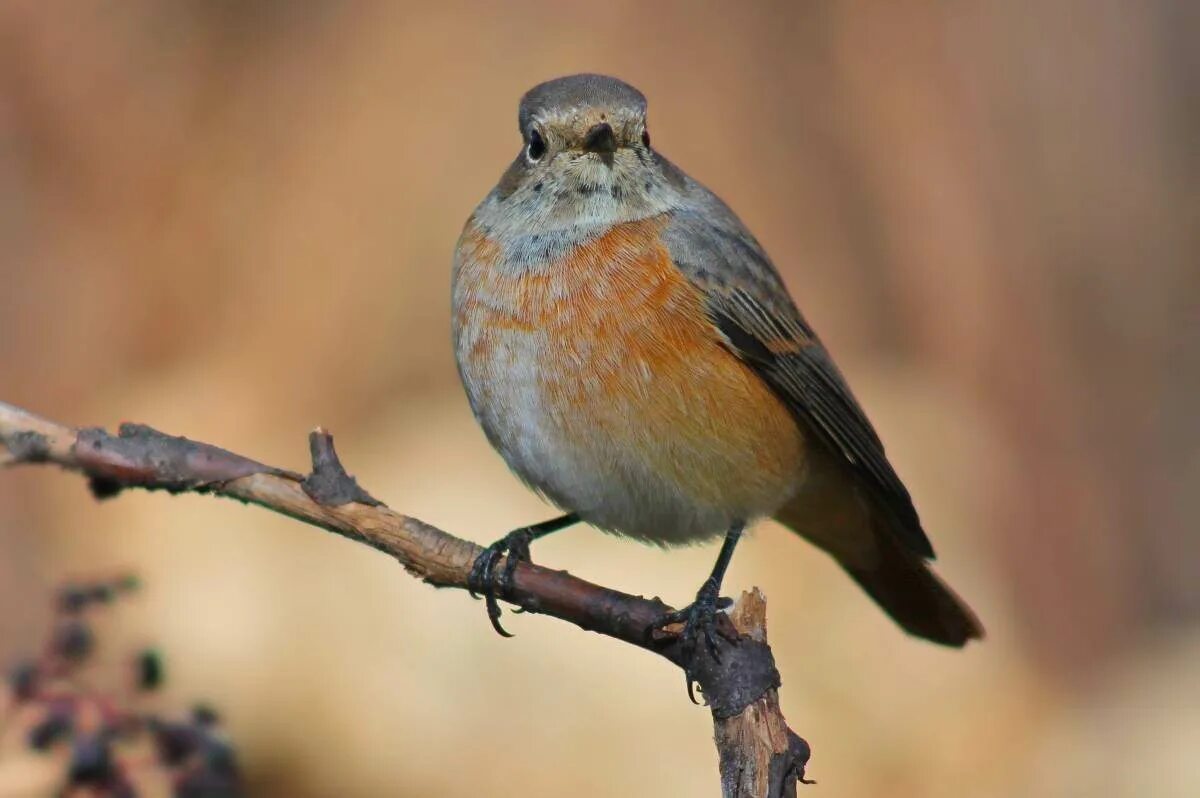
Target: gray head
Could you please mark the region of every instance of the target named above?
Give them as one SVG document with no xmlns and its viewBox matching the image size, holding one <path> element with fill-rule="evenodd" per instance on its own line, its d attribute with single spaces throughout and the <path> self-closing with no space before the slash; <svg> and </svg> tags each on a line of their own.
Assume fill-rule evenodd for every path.
<svg viewBox="0 0 1200 798">
<path fill-rule="evenodd" d="M 682 175 L 651 149 L 646 122 L 647 103 L 640 91 L 615 78 L 584 73 L 545 82 L 529 90 L 520 101 L 518 120 L 523 140 L 522 150 L 501 180 L 493 197 L 504 207 L 491 209 L 509 226 L 521 225 L 563 228 L 578 223 L 598 223 L 644 218 L 674 206 L 673 191 L 681 185 Z"/>
<path fill-rule="evenodd" d="M 536 124 L 560 126 L 574 122 L 606 121 L 620 129 L 626 125 L 644 130 L 647 103 L 640 91 L 618 79 L 596 74 L 580 74 L 543 82 L 528 91 L 522 98 L 519 108 L 519 129 L 527 139 L 530 131 L 538 129 Z M 606 117 L 603 121 L 596 117 Z"/>
</svg>

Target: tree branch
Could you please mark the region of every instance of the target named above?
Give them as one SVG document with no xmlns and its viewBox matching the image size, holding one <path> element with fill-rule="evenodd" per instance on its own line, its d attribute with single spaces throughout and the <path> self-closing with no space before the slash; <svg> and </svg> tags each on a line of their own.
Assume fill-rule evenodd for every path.
<svg viewBox="0 0 1200 798">
<path fill-rule="evenodd" d="M 141 424 L 123 424 L 115 437 L 98 428 L 73 429 L 0 402 L 0 466 L 45 462 L 84 474 L 97 498 L 109 497 L 129 488 L 218 495 L 252 503 L 365 544 L 396 558 L 411 574 L 436 587 L 467 589 L 471 566 L 484 549 L 423 522 L 397 513 L 373 498 L 348 475 L 337 458 L 330 435 L 319 428 L 310 435 L 313 470 L 308 476 L 275 468 L 212 445 L 167 435 Z M 734 643 L 717 634 L 716 660 L 701 646 L 691 668 L 713 715 L 723 794 L 730 798 L 774 798 L 794 795 L 797 781 L 803 782 L 809 751 L 807 744 L 786 726 L 777 701 L 779 678 L 766 637 L 764 598 L 757 590 L 742 595 L 728 616 L 718 616 Z M 673 609 L 657 599 L 647 599 L 598 586 L 561 572 L 521 561 L 503 598 L 531 612 L 544 614 L 653 652 L 683 668 L 678 631 L 650 632 L 656 620 Z"/>
</svg>

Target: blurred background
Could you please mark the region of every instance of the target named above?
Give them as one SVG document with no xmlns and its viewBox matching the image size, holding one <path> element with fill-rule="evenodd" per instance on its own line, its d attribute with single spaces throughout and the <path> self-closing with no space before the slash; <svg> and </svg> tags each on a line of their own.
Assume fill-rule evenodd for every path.
<svg viewBox="0 0 1200 798">
<path fill-rule="evenodd" d="M 289 467 L 306 467 L 306 431 L 329 426 L 351 471 L 392 507 L 481 542 L 552 513 L 507 473 L 475 425 L 456 380 L 448 334 L 450 257 L 462 223 L 517 153 L 516 100 L 534 82 L 578 70 L 612 72 L 645 90 L 656 147 L 727 199 L 762 240 L 874 419 L 939 551 L 939 570 L 976 606 L 990 633 L 986 643 L 955 653 L 904 638 L 822 554 L 768 523 L 739 551 L 726 586 L 766 591 L 786 717 L 814 746 L 810 775 L 834 796 L 1192 796 L 1200 793 L 1200 419 L 1200 47 L 1200 3 L 1060 0 L 1043 3 L 461 3 L 9 0 L 0 6 L 0 398 L 68 423 L 109 425 L 132 419 Z M 47 619 L 41 596 L 64 575 L 123 567 L 141 572 L 147 589 L 125 618 L 126 634 L 158 640 L 172 667 L 169 690 L 182 701 L 203 697 L 222 710 L 256 796 L 694 796 L 718 792 L 709 714 L 688 704 L 678 672 L 650 656 L 543 617 L 509 617 L 512 642 L 491 632 L 480 604 L 418 584 L 380 554 L 258 510 L 205 498 L 134 494 L 97 505 L 77 477 L 29 468 L 0 473 L 0 662 L 34 645 Z M 582 529 L 540 543 L 535 559 L 608 585 L 684 603 L 713 560 L 710 547 L 666 554 Z M 41 765 L 12 750 L 0 757 L 0 796 L 50 795 Z"/>
</svg>

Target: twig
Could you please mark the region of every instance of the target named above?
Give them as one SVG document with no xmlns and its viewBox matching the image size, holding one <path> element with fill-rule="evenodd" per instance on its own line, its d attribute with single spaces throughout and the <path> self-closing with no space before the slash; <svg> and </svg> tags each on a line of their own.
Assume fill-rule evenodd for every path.
<svg viewBox="0 0 1200 798">
<path fill-rule="evenodd" d="M 397 513 L 368 495 L 342 468 L 329 434 L 319 429 L 310 434 L 313 470 L 308 476 L 266 465 L 212 445 L 164 434 L 143 425 L 123 424 L 115 437 L 97 428 L 75 429 L 46 420 L 0 401 L 0 466 L 27 463 L 49 463 L 84 474 L 98 498 L 110 497 L 128 488 L 220 495 L 251 503 L 359 541 L 396 558 L 411 574 L 436 587 L 467 589 L 471 566 L 484 549 L 416 519 Z M 714 660 L 702 647 L 692 671 L 713 714 L 724 795 L 733 798 L 771 798 L 794 795 L 796 782 L 803 779 L 809 747 L 785 725 L 776 696 L 779 679 L 765 633 L 765 601 L 757 590 L 741 597 L 727 619 L 740 636 L 734 644 L 717 635 L 719 659 Z M 673 609 L 659 600 L 634 596 L 592 584 L 560 571 L 524 562 L 518 564 L 504 599 L 530 612 L 545 614 L 653 652 L 682 667 L 680 645 L 676 634 L 649 632 L 656 620 Z"/>
</svg>

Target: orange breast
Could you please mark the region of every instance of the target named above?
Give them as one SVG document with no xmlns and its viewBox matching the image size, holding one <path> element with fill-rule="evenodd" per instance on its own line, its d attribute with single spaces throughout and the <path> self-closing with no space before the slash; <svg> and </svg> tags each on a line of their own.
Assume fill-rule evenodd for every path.
<svg viewBox="0 0 1200 798">
<path fill-rule="evenodd" d="M 483 325 L 467 356 L 480 372 L 501 353 L 536 353 L 535 377 L 542 411 L 564 445 L 577 447 L 581 457 L 593 458 L 597 472 L 644 469 L 658 475 L 694 501 L 714 505 L 735 516 L 752 517 L 772 512 L 793 493 L 802 475 L 804 446 L 801 433 L 784 405 L 750 368 L 727 350 L 705 312 L 704 297 L 674 265 L 660 237 L 665 220 L 658 218 L 616 225 L 605 234 L 574 248 L 568 256 L 519 274 L 482 265 L 497 255 L 497 245 L 469 228 L 462 245 L 474 248 L 474 296 L 488 299 L 459 304 L 460 324 Z M 514 336 L 539 336 L 536 349 L 509 345 Z M 637 468 L 625 468 L 631 458 L 638 460 Z"/>
</svg>

